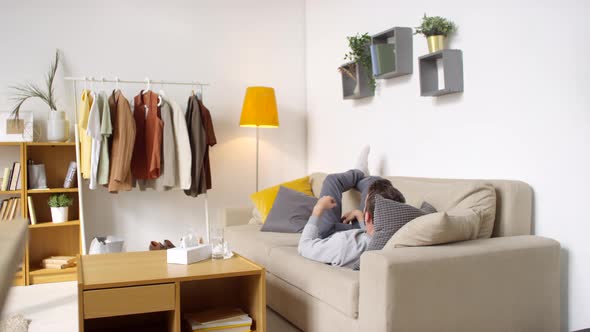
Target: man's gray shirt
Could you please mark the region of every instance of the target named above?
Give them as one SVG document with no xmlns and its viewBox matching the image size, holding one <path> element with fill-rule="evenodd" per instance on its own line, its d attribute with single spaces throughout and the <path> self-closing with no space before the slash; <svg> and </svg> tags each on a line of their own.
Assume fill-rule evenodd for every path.
<svg viewBox="0 0 590 332">
<path fill-rule="evenodd" d="M 298 249 L 299 254 L 306 258 L 320 262 L 338 266 L 352 267 L 359 260 L 361 255 L 367 248 L 371 238 L 365 230 L 355 229 L 337 232 L 328 237 L 323 239 L 319 238 L 319 231 L 318 224 L 320 221 L 318 217 L 311 216 L 303 231 L 299 242 Z"/>
</svg>

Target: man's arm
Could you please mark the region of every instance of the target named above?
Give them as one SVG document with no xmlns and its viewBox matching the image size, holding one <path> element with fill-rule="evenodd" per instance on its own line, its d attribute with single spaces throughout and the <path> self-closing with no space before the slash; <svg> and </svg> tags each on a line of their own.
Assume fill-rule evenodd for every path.
<svg viewBox="0 0 590 332">
<path fill-rule="evenodd" d="M 320 218 L 324 211 L 334 207 L 336 203 L 332 197 L 328 196 L 324 196 L 316 203 L 311 216 L 303 231 L 299 242 L 298 249 L 299 254 L 306 258 L 325 263 L 332 263 L 338 260 L 340 253 L 340 241 L 339 237 L 329 237 L 322 240 L 319 236 L 319 230 L 318 223 L 321 221 Z"/>
</svg>

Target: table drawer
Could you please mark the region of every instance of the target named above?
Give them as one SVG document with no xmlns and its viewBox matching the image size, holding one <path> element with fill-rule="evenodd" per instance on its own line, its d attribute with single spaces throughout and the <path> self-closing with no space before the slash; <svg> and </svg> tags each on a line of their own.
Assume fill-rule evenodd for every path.
<svg viewBox="0 0 590 332">
<path fill-rule="evenodd" d="M 167 284 L 129 287 L 95 290 L 84 291 L 84 317 L 85 319 L 144 313 L 175 310 L 175 285 L 171 283 Z"/>
</svg>

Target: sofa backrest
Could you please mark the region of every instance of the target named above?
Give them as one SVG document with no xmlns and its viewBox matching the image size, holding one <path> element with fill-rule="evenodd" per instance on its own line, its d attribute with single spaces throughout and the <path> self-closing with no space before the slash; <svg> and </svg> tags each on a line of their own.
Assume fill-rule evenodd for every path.
<svg viewBox="0 0 590 332">
<path fill-rule="evenodd" d="M 496 215 L 492 237 L 524 235 L 531 235 L 533 193 L 531 187 L 524 182 L 507 180 L 482 180 L 448 179 L 405 177 L 387 177 L 398 190 L 403 193 L 408 204 L 419 206 L 426 198 L 444 200 L 445 194 L 451 187 L 479 184 L 491 184 L 496 189 Z M 350 190 L 343 195 L 343 213 L 360 206 L 360 193 L 355 190 Z M 312 189 L 315 195 L 319 196 L 322 184 L 327 174 L 323 173 L 313 173 L 310 178 Z"/>
</svg>

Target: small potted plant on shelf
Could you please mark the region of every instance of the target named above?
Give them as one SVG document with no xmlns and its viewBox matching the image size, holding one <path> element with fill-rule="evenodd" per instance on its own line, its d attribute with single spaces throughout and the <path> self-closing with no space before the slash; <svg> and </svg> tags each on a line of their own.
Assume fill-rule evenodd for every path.
<svg viewBox="0 0 590 332">
<path fill-rule="evenodd" d="M 65 194 L 54 194 L 56 195 L 51 195 L 48 201 L 48 204 L 51 210 L 52 219 L 53 223 L 62 223 L 68 221 L 68 211 L 73 202 L 72 198 Z"/>
<path fill-rule="evenodd" d="M 445 48 L 445 39 L 451 34 L 457 30 L 457 27 L 454 22 L 439 16 L 428 16 L 424 14 L 421 25 L 416 28 L 415 34 L 423 34 L 427 38 L 428 48 L 430 53 L 439 51 Z"/>
<path fill-rule="evenodd" d="M 350 49 L 345 55 L 344 59 L 350 61 L 338 68 L 342 76 L 343 90 L 343 95 L 345 99 L 356 98 L 360 98 L 374 95 L 375 87 L 375 80 L 373 76 L 370 49 L 371 38 L 367 33 L 361 34 L 347 37 Z"/>
<path fill-rule="evenodd" d="M 33 83 L 27 83 L 15 85 L 10 87 L 14 92 L 13 99 L 16 103 L 12 111 L 12 115 L 15 119 L 19 119 L 19 114 L 22 106 L 26 101 L 32 98 L 37 98 L 46 103 L 50 110 L 46 127 L 46 133 L 48 141 L 62 142 L 69 140 L 69 123 L 66 119 L 65 112 L 57 109 L 54 84 L 55 79 L 60 59 L 59 50 L 56 50 L 55 57 L 45 78 L 46 90 Z"/>
</svg>

